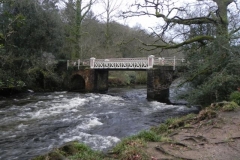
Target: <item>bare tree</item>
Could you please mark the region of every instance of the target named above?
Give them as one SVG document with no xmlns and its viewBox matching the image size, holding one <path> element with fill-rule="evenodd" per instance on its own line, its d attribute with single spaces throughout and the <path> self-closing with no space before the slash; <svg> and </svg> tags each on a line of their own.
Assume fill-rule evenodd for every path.
<svg viewBox="0 0 240 160">
<path fill-rule="evenodd" d="M 222 38 L 222 47 L 226 47 L 229 43 L 229 38 L 238 38 L 236 36 L 240 29 L 240 21 L 234 19 L 239 18 L 239 1 L 235 0 L 197 0 L 186 3 L 179 3 L 175 0 L 144 0 L 144 2 L 140 3 L 136 1 L 134 5 L 137 10 L 124 12 L 124 17 L 139 16 L 146 15 L 154 16 L 162 20 L 159 27 L 161 33 L 157 35 L 163 40 L 165 40 L 165 44 L 160 44 L 156 43 L 152 44 L 145 44 L 146 46 L 150 46 L 154 48 L 152 49 L 159 48 L 168 49 L 181 47 L 182 46 L 196 42 L 203 43 L 209 42 L 215 39 Z M 201 25 L 203 24 L 210 24 L 214 27 L 216 31 L 214 35 L 206 35 L 186 36 L 186 34 L 190 34 L 190 29 L 192 25 Z M 173 33 L 173 29 L 177 28 L 182 28 L 181 32 L 174 33 L 172 38 L 166 41 L 166 37 L 169 37 L 170 33 Z M 196 11 L 193 18 L 192 14 L 197 8 L 202 10 L 196 15 Z"/>
<path fill-rule="evenodd" d="M 63 0 L 63 1 L 68 8 L 68 9 L 74 11 L 71 13 L 75 13 L 75 15 L 76 16 L 70 15 L 74 17 L 74 19 L 70 19 L 70 21 L 75 21 L 70 23 L 68 23 L 73 25 L 73 31 L 72 31 L 74 38 L 71 39 L 75 39 L 71 41 L 74 42 L 75 46 L 74 45 L 75 50 L 72 56 L 70 57 L 74 58 L 78 58 L 83 59 L 84 57 L 83 58 L 82 43 L 82 37 L 84 33 L 82 29 L 82 27 L 84 19 L 91 10 L 92 5 L 97 1 L 95 0 L 88 0 L 87 2 L 82 0 L 72 0 L 66 1 L 68 0 Z"/>
<path fill-rule="evenodd" d="M 141 2 L 136 0 L 130 11 L 123 12 L 125 17 L 148 15 L 157 17 L 159 20 L 159 24 L 154 32 L 155 36 L 159 39 L 154 42 L 146 43 L 142 42 L 145 46 L 149 47 L 153 50 L 159 49 L 168 49 L 181 48 L 186 56 L 188 63 L 188 69 L 184 77 L 186 82 L 191 82 L 192 87 L 190 91 L 183 96 L 191 103 L 207 105 L 210 103 L 225 100 L 227 100 L 231 92 L 233 92 L 240 84 L 239 72 L 240 62 L 239 42 L 240 36 L 240 0 L 190 0 L 184 3 L 184 0 L 143 0 Z"/>
<path fill-rule="evenodd" d="M 108 49 L 110 45 L 111 38 L 110 27 L 110 22 L 113 21 L 114 16 L 116 16 L 116 13 L 120 6 L 121 6 L 122 2 L 123 1 L 113 0 L 101 0 L 100 2 L 103 4 L 104 12 L 102 16 L 106 23 L 105 35 L 106 41 L 106 48 Z"/>
</svg>

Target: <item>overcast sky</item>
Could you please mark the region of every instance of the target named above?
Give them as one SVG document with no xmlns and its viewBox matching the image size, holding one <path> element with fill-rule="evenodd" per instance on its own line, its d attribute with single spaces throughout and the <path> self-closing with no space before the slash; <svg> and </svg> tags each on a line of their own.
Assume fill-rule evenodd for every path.
<svg viewBox="0 0 240 160">
<path fill-rule="evenodd" d="M 153 27 L 153 28 L 157 26 L 157 24 L 161 23 L 161 19 L 153 16 L 142 16 L 138 17 L 133 17 L 124 19 L 115 17 L 113 19 L 118 22 L 131 27 L 140 26 L 142 27 L 140 28 L 149 29 L 150 31 L 149 27 Z M 114 3 L 116 2 L 117 9 L 115 9 L 115 11 L 112 15 L 118 16 L 121 11 L 125 11 L 134 10 L 134 7 L 129 8 L 130 5 L 135 3 L 135 1 L 144 3 L 144 0 L 111 0 L 111 4 L 112 2 Z M 103 12 L 104 12 L 104 4 L 100 2 L 104 0 L 98 0 L 98 3 L 95 4 L 92 9 L 93 10 L 95 14 L 103 14 L 102 20 L 103 19 L 104 21 L 104 15 L 107 15 L 105 14 Z M 183 4 L 183 3 L 196 2 L 196 0 L 173 0 L 171 1 L 175 3 L 175 6 L 179 6 Z M 155 12 L 154 9 L 153 12 Z M 171 7 L 173 7 L 172 5 Z M 105 0 L 106 1 L 108 0 Z"/>
<path fill-rule="evenodd" d="M 139 3 L 141 2 L 144 3 L 144 0 L 111 0 L 109 1 L 113 4 L 115 4 L 115 8 L 114 6 L 111 8 L 114 8 L 114 12 L 110 15 L 113 16 L 112 19 L 112 20 L 116 21 L 122 24 L 127 25 L 131 27 L 140 26 L 145 29 L 152 30 L 148 28 L 150 27 L 154 28 L 155 27 L 160 23 L 161 23 L 161 19 L 153 16 L 147 16 L 133 17 L 124 19 L 117 16 L 122 12 L 120 11 L 125 11 L 134 10 L 134 7 L 129 8 L 129 6 L 135 2 L 136 1 Z M 98 15 L 98 19 L 99 19 L 102 21 L 106 21 L 106 11 L 104 14 L 104 3 L 103 5 L 102 1 L 108 1 L 106 0 L 97 0 L 98 2 L 99 3 L 95 3 L 92 7 L 92 11 L 96 14 L 94 15 Z M 184 4 L 189 3 L 193 3 L 198 1 L 196 0 L 170 0 L 172 1 L 170 2 L 175 1 L 175 7 L 178 7 L 183 5 Z M 199 1 L 199 3 L 205 3 L 205 2 L 209 3 L 214 2 L 211 0 L 208 0 L 204 1 Z M 85 3 L 83 2 L 88 2 L 90 1 L 86 0 L 82 2 Z M 164 1 L 164 3 L 168 1 L 160 0 L 158 1 Z M 166 9 L 165 8 L 162 12 L 166 11 Z M 173 7 L 173 5 L 170 6 Z"/>
<path fill-rule="evenodd" d="M 117 0 L 113 0 L 111 1 L 115 1 L 118 3 L 114 6 L 117 6 L 115 10 L 112 14 L 114 20 L 122 24 L 130 26 L 130 27 L 141 26 L 141 28 L 147 29 L 149 27 L 153 27 L 157 25 L 157 23 L 159 20 L 158 18 L 151 16 L 152 17 L 146 16 L 145 16 L 126 18 L 124 19 L 120 17 L 118 17 L 121 12 L 129 10 L 129 5 L 133 4 L 136 1 L 134 0 L 121 0 L 123 1 Z M 102 20 L 106 19 L 104 16 L 107 14 L 104 14 L 104 4 L 100 3 L 95 4 L 92 9 L 93 10 L 95 14 L 102 14 Z M 100 1 L 102 0 L 98 0 Z M 137 0 L 139 1 L 141 0 Z"/>
</svg>

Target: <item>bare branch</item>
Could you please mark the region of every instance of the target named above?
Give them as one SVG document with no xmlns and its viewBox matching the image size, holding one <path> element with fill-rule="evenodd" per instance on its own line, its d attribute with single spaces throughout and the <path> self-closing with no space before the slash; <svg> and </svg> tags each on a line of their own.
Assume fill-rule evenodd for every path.
<svg viewBox="0 0 240 160">
<path fill-rule="evenodd" d="M 235 33 L 239 31 L 240 31 L 240 27 L 237 28 L 229 33 L 230 37 L 231 36 Z"/>
<path fill-rule="evenodd" d="M 217 22 L 213 19 L 208 17 L 200 17 L 185 19 L 178 17 L 180 16 L 175 16 L 175 17 L 168 19 L 170 18 L 168 18 L 163 14 L 157 14 L 156 17 L 161 18 L 163 18 L 165 22 L 170 23 L 174 23 L 186 25 L 195 24 L 202 24 L 211 23 L 215 23 Z"/>
<path fill-rule="evenodd" d="M 197 36 L 193 38 L 192 38 L 181 43 L 175 44 L 160 45 L 156 44 L 147 44 L 139 40 L 144 46 L 153 47 L 155 49 L 159 48 L 166 49 L 175 49 L 183 46 L 189 44 L 196 42 L 211 41 L 215 40 L 214 39 L 214 37 L 210 36 Z"/>
</svg>

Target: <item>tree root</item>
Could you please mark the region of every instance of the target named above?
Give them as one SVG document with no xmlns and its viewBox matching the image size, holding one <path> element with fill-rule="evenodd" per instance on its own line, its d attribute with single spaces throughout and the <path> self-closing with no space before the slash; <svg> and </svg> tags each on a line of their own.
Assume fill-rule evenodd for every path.
<svg viewBox="0 0 240 160">
<path fill-rule="evenodd" d="M 187 138 L 184 138 L 183 140 L 191 140 L 201 145 L 204 144 L 202 142 L 205 142 L 208 143 L 208 140 L 204 137 L 203 136 L 186 136 Z M 201 142 L 201 143 L 200 142 Z"/>
<path fill-rule="evenodd" d="M 221 127 L 216 126 L 212 126 L 204 130 L 207 131 L 208 131 L 214 128 L 221 129 Z"/>
<path fill-rule="evenodd" d="M 180 132 L 174 132 L 170 134 L 169 137 L 171 137 L 178 134 Z"/>
<path fill-rule="evenodd" d="M 164 148 L 160 146 L 156 146 L 155 148 L 156 150 L 161 152 L 162 153 L 173 157 L 178 159 L 187 160 L 194 160 L 192 159 L 186 158 L 174 155 L 170 153 L 165 150 L 164 149 Z"/>
<path fill-rule="evenodd" d="M 229 140 L 222 141 L 211 143 L 214 144 L 221 144 L 225 143 L 234 142 L 234 140 L 239 139 L 240 139 L 240 136 L 236 136 L 238 137 L 230 137 Z"/>
<path fill-rule="evenodd" d="M 178 145 L 184 147 L 192 149 L 189 147 L 189 146 L 183 143 L 177 142 L 173 143 L 172 144 Z"/>
</svg>

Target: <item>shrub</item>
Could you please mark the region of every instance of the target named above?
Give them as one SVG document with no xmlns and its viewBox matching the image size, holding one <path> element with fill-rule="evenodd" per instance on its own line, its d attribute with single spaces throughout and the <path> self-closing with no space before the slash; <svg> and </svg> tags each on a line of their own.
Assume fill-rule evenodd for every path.
<svg viewBox="0 0 240 160">
<path fill-rule="evenodd" d="M 237 103 L 233 101 L 232 102 L 225 104 L 222 108 L 223 111 L 233 111 L 239 107 Z"/>
<path fill-rule="evenodd" d="M 240 104 L 240 92 L 238 91 L 234 91 L 236 92 L 232 92 L 230 95 L 230 101 L 232 101 L 238 104 L 239 106 Z"/>
<path fill-rule="evenodd" d="M 239 107 L 239 106 L 236 102 L 232 101 L 231 102 L 223 101 L 224 102 L 213 103 L 211 104 L 210 109 L 216 110 L 219 111 L 217 110 L 226 111 L 233 111 Z"/>
</svg>

